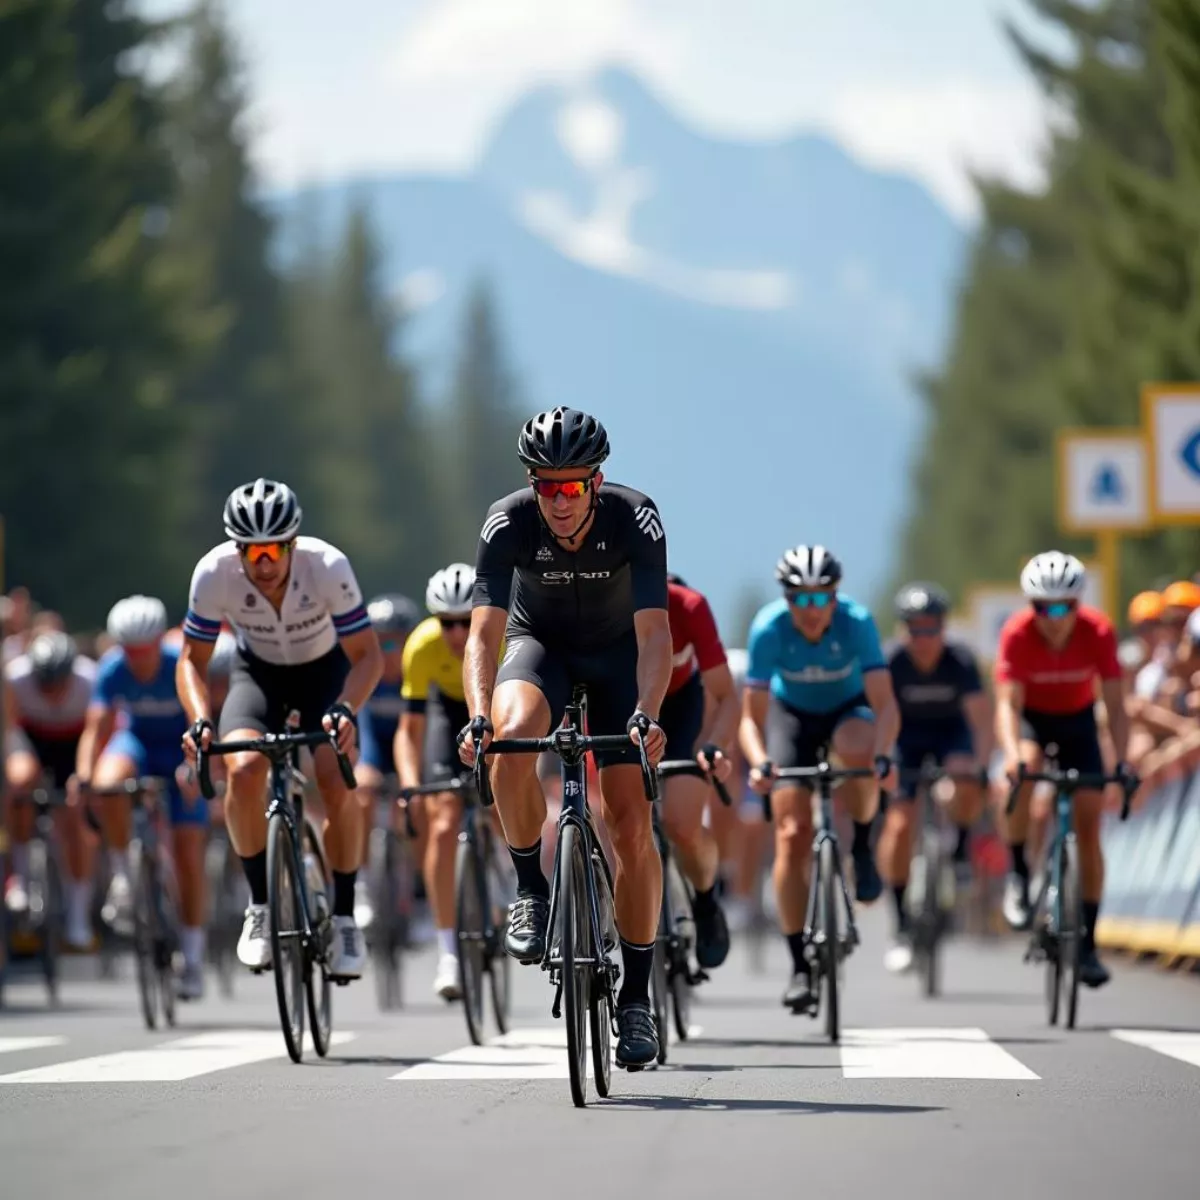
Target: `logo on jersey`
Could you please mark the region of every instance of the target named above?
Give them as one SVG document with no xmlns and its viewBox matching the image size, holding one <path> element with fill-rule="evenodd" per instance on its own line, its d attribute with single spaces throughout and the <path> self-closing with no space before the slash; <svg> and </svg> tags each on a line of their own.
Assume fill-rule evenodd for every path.
<svg viewBox="0 0 1200 1200">
<path fill-rule="evenodd" d="M 535 558 L 537 562 L 553 561 L 553 551 L 548 547 L 543 545 L 539 547 L 536 553 Z"/>
<path fill-rule="evenodd" d="M 245 606 L 252 609 L 256 604 L 256 599 L 253 593 L 247 593 L 245 600 Z"/>
<path fill-rule="evenodd" d="M 542 572 L 542 580 L 548 584 L 566 584 L 577 578 L 584 580 L 596 580 L 610 578 L 611 572 L 607 571 L 586 572 L 558 571 Z"/>
<path fill-rule="evenodd" d="M 655 542 L 665 536 L 657 514 L 649 505 L 644 505 L 637 508 L 635 512 L 635 520 L 641 530 Z"/>
<path fill-rule="evenodd" d="M 606 543 L 607 542 L 601 541 L 597 543 L 595 548 L 598 550 L 607 550 Z"/>
<path fill-rule="evenodd" d="M 509 516 L 503 512 L 497 512 L 486 520 L 481 531 L 481 539 L 489 543 L 496 532 L 510 524 Z"/>
</svg>

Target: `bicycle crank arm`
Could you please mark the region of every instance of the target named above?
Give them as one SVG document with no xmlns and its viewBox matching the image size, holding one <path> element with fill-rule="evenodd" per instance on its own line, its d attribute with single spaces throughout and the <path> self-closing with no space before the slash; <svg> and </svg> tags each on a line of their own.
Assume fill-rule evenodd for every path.
<svg viewBox="0 0 1200 1200">
<path fill-rule="evenodd" d="M 563 985 L 561 979 L 557 983 L 554 999 L 552 1005 L 552 1017 L 556 1020 L 561 1019 L 562 1005 L 562 997 Z"/>
</svg>

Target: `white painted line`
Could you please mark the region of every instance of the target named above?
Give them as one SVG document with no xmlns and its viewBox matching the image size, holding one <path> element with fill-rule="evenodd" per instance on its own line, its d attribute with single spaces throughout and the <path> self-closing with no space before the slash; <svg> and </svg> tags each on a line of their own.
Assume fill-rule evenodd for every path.
<svg viewBox="0 0 1200 1200">
<path fill-rule="evenodd" d="M 1147 1030 L 1111 1030 L 1111 1036 L 1127 1043 L 1150 1049 L 1156 1052 L 1194 1066 L 1200 1066 L 1200 1033 Z"/>
<path fill-rule="evenodd" d="M 284 1056 L 286 1051 L 281 1032 L 230 1030 L 202 1034 L 171 1041 L 141 1050 L 120 1052 L 65 1062 L 50 1066 L 0 1075 L 0 1083 L 101 1083 L 178 1081 Z M 331 1041 L 334 1045 L 344 1044 L 356 1037 L 354 1033 L 334 1031 Z M 313 1054 L 310 1034 L 305 1034 L 306 1051 Z"/>
<path fill-rule="evenodd" d="M 393 1080 L 416 1081 L 440 1080 L 459 1081 L 478 1079 L 560 1079 L 569 1077 L 565 1026 L 561 1025 L 513 1030 L 492 1040 L 484 1046 L 469 1046 L 454 1050 L 392 1076 Z M 592 1076 L 590 1051 L 587 1057 L 587 1075 Z"/>
<path fill-rule="evenodd" d="M 1001 1047 L 990 1041 L 982 1028 L 895 1028 L 843 1030 L 840 1049 L 844 1078 L 1009 1079 L 1029 1080 L 1040 1078 Z"/>
<path fill-rule="evenodd" d="M 65 1044 L 67 1038 L 59 1036 L 31 1036 L 29 1037 L 0 1037 L 0 1054 L 35 1049 Z"/>
</svg>

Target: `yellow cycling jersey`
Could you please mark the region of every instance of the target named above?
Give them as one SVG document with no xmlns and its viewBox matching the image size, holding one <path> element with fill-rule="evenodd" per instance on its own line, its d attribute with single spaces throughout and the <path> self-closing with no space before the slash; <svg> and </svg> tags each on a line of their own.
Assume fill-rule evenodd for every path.
<svg viewBox="0 0 1200 1200">
<path fill-rule="evenodd" d="M 429 617 L 416 627 L 406 641 L 403 657 L 403 675 L 402 696 L 407 700 L 426 701 L 431 686 L 436 686 L 441 696 L 461 702 L 465 699 L 462 660 L 454 656 L 442 635 L 440 623 L 436 617 Z"/>
</svg>

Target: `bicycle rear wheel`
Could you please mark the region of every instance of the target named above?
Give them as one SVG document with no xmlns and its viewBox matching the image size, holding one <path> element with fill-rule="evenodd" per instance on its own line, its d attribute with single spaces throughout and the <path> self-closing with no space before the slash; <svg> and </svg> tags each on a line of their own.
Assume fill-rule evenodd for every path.
<svg viewBox="0 0 1200 1200">
<path fill-rule="evenodd" d="M 669 985 L 675 1030 L 680 1042 L 686 1041 L 689 1035 L 692 994 L 692 986 L 688 978 L 690 956 L 693 950 L 695 924 L 692 905 L 692 893 L 673 856 L 667 871 L 666 886 L 670 889 L 671 905 L 676 951 L 670 964 Z M 659 1027 L 660 1042 L 665 1043 L 668 1037 L 665 1024 Z"/>
<path fill-rule="evenodd" d="M 1079 990 L 1079 967 L 1082 919 L 1081 911 L 1078 850 L 1075 834 L 1069 833 L 1064 842 L 1061 866 L 1061 914 L 1058 940 L 1061 984 L 1065 1003 L 1065 1027 L 1075 1029 Z"/>
<path fill-rule="evenodd" d="M 503 950 L 508 910 L 500 901 L 501 896 L 499 851 L 496 836 L 481 822 L 481 845 L 484 849 L 486 890 L 485 901 L 491 905 L 491 917 L 493 925 L 493 943 L 486 947 L 486 967 L 490 983 L 493 1011 L 498 1030 L 502 1035 L 508 1031 L 511 1001 L 511 957 Z"/>
<path fill-rule="evenodd" d="M 289 1056 L 293 1062 L 300 1063 L 303 1051 L 305 973 L 299 880 L 299 870 L 290 833 L 283 815 L 277 812 L 269 822 L 267 851 L 267 871 L 270 939 L 274 978 L 282 1031 Z"/>
<path fill-rule="evenodd" d="M 330 875 L 320 840 L 312 823 L 305 819 L 305 861 L 307 873 L 305 880 L 309 905 L 309 924 L 312 934 L 304 955 L 304 972 L 309 1020 L 314 1048 L 319 1057 L 325 1057 L 329 1051 L 332 1029 L 332 984 L 327 971 L 327 940 L 330 930 L 327 904 L 318 897 L 328 897 L 331 885 Z"/>
<path fill-rule="evenodd" d="M 576 1107 L 585 1107 L 587 1086 L 587 1034 L 590 982 L 593 969 L 585 877 L 587 863 L 579 829 L 567 822 L 560 832 L 560 943 L 563 1009 L 566 1025 L 571 1095 Z"/>
<path fill-rule="evenodd" d="M 473 1044 L 482 1046 L 484 1038 L 485 899 L 480 896 L 479 880 L 481 872 L 475 845 L 464 837 L 458 842 L 455 866 L 456 907 L 455 911 L 460 983 L 468 1032 Z"/>
<path fill-rule="evenodd" d="M 134 950 L 136 973 L 142 1014 L 147 1030 L 157 1029 L 159 1014 L 159 992 L 160 976 L 157 968 L 155 951 L 157 938 L 155 865 L 150 855 L 144 852 L 138 860 L 133 904 Z"/>
<path fill-rule="evenodd" d="M 30 868 L 30 880 L 37 880 L 36 888 L 41 898 L 39 925 L 40 942 L 39 956 L 50 1004 L 56 1006 L 59 996 L 59 969 L 64 911 L 64 890 L 57 856 L 45 840 L 39 837 L 31 843 Z"/>
<path fill-rule="evenodd" d="M 821 962 L 821 972 L 824 989 L 825 1028 L 832 1044 L 838 1043 L 840 1037 L 839 980 L 839 924 L 837 908 L 837 878 L 832 841 L 826 840 L 821 843 L 817 860 L 819 876 L 818 892 L 818 951 Z"/>
<path fill-rule="evenodd" d="M 1045 956 L 1045 994 L 1048 1024 L 1054 1027 L 1058 1022 L 1061 988 L 1061 962 L 1057 923 L 1058 900 L 1051 901 L 1052 888 L 1046 884 L 1034 920 L 1034 937 L 1039 939 Z"/>
</svg>

